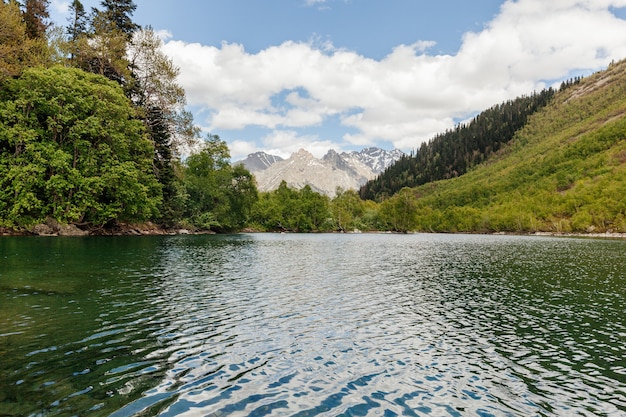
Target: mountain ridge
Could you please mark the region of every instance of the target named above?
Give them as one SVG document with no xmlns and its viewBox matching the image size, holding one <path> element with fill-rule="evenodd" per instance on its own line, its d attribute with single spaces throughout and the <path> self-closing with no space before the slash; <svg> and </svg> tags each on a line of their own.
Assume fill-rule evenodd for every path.
<svg viewBox="0 0 626 417">
<path fill-rule="evenodd" d="M 356 190 L 381 172 L 405 154 L 401 151 L 396 149 L 389 151 L 371 146 L 360 151 L 338 152 L 331 148 L 322 158 L 317 158 L 303 148 L 299 150 L 286 159 L 260 151 L 248 155 L 244 160 L 236 162 L 244 165 L 255 177 L 259 191 L 271 191 L 277 189 L 283 180 L 292 188 L 300 189 L 308 185 L 315 191 L 330 197 L 334 196 L 338 187 L 345 190 L 352 189 Z"/>
</svg>

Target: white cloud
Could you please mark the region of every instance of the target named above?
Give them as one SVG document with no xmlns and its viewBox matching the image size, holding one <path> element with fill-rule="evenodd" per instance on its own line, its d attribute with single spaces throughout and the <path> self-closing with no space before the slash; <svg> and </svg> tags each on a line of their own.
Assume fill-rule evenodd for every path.
<svg viewBox="0 0 626 417">
<path fill-rule="evenodd" d="M 542 88 L 557 79 L 564 78 L 572 71 L 601 69 L 612 60 L 626 58 L 626 22 L 610 13 L 609 7 L 626 7 L 626 0 L 508 0 L 503 4 L 499 13 L 482 31 L 465 33 L 460 50 L 454 55 L 430 55 L 426 52 L 435 45 L 433 41 L 418 41 L 410 45 L 399 45 L 380 61 L 326 44 L 323 49 L 311 43 L 288 42 L 267 48 L 255 54 L 248 53 L 242 45 L 225 43 L 216 47 L 171 40 L 165 43 L 165 51 L 181 69 L 180 83 L 186 88 L 189 104 L 205 108 L 211 115 L 208 121 L 211 129 L 242 129 L 248 126 L 260 126 L 276 131 L 263 139 L 263 146 L 282 155 L 304 146 L 309 150 L 332 143 L 314 137 L 298 136 L 295 129 L 322 125 L 331 116 L 338 117 L 347 128 L 358 131 L 332 139 L 336 148 L 349 144 L 368 146 L 379 140 L 386 140 L 405 150 L 418 146 L 421 142 L 453 126 L 454 121 L 510 98 Z M 307 0 L 311 6 L 324 0 Z"/>
<path fill-rule="evenodd" d="M 55 13 L 55 12 L 63 16 L 68 16 L 70 3 L 69 1 L 57 0 L 52 0 L 51 4 L 52 8 L 52 12 Z"/>
<path fill-rule="evenodd" d="M 173 38 L 173 35 L 171 31 L 167 30 L 159 30 L 155 31 L 156 36 L 161 40 L 165 42 L 166 41 Z"/>
<path fill-rule="evenodd" d="M 296 131 L 288 130 L 276 130 L 271 133 L 262 139 L 262 148 L 268 153 L 280 156 L 287 159 L 292 153 L 296 152 L 300 149 L 305 149 L 315 156 L 320 158 L 326 154 L 330 148 L 341 151 L 342 147 L 341 144 L 328 140 L 323 140 L 314 135 L 299 135 Z"/>
<path fill-rule="evenodd" d="M 253 142 L 249 142 L 241 140 L 234 140 L 229 143 L 229 148 L 231 152 L 232 160 L 237 161 L 245 158 L 245 156 L 258 151 L 258 146 Z"/>
</svg>

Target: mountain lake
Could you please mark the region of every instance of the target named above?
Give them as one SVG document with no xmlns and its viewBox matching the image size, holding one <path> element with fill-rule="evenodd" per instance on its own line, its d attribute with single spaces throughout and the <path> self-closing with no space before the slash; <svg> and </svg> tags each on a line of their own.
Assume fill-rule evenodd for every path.
<svg viewBox="0 0 626 417">
<path fill-rule="evenodd" d="M 626 408 L 626 240 L 514 236 L 409 234 L 241 234 L 205 236 L 48 238 L 0 237 L 0 416 L 559 416 L 625 416 Z"/>
</svg>

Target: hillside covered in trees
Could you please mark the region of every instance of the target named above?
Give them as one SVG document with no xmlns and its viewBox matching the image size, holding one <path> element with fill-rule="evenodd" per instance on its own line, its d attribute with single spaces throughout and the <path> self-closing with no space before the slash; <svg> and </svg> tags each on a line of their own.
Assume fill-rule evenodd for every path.
<svg viewBox="0 0 626 417">
<path fill-rule="evenodd" d="M 518 99 L 490 109 L 478 116 L 470 124 L 440 135 L 419 150 L 448 149 L 450 155 L 469 155 L 461 138 L 472 137 L 471 133 L 488 120 L 494 121 L 490 129 L 486 129 L 492 139 L 484 149 L 491 148 L 484 156 L 474 152 L 475 159 L 466 159 L 467 173 L 450 175 L 450 163 L 442 163 L 443 157 L 427 160 L 431 169 L 420 172 L 433 172 L 446 179 L 426 178 L 420 186 L 403 188 L 379 202 L 361 199 L 358 193 L 352 190 L 340 190 L 334 199 L 313 199 L 311 192 L 282 189 L 266 195 L 262 193 L 251 214 L 251 225 L 257 230 L 335 231 L 370 230 L 405 232 L 414 231 L 428 232 L 515 233 L 549 232 L 554 233 L 626 233 L 626 60 L 584 79 L 578 78 L 563 84 L 559 91 L 546 90 L 543 94 Z M 508 111 L 521 103 L 527 103 L 520 108 L 528 109 L 533 100 L 539 100 L 540 106 L 527 114 L 517 130 L 509 131 Z M 410 171 L 398 169 L 400 179 L 393 176 L 394 170 L 389 168 L 384 178 L 390 183 L 404 184 Z M 418 169 L 416 155 L 406 158 L 399 166 L 410 161 Z M 500 140 L 493 132 L 506 132 L 508 140 Z"/>
<path fill-rule="evenodd" d="M 365 199 L 381 201 L 391 196 L 405 187 L 413 187 L 435 181 L 457 177 L 465 173 L 471 168 L 483 162 L 509 142 L 517 131 L 525 125 L 530 115 L 547 105 L 556 92 L 550 88 L 540 92 L 514 99 L 492 107 L 482 112 L 467 124 L 459 124 L 456 128 L 437 135 L 429 141 L 424 143 L 413 153 L 402 158 L 374 179 L 366 183 L 360 190 L 360 196 Z M 577 79 L 563 84 L 563 88 L 581 81 Z"/>
<path fill-rule="evenodd" d="M 499 152 L 464 175 L 457 178 L 429 183 L 413 188 L 405 188 L 381 204 L 381 211 L 385 205 L 396 207 L 394 220 L 398 230 L 437 232 L 573 232 L 581 233 L 598 232 L 626 232 L 626 61 L 621 61 L 557 93 L 546 107 L 530 116 L 527 122 Z"/>
</svg>

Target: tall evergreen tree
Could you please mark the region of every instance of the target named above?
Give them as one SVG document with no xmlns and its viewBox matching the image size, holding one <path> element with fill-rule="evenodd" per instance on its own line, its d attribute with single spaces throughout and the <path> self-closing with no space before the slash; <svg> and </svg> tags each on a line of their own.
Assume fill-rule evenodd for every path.
<svg viewBox="0 0 626 417">
<path fill-rule="evenodd" d="M 49 4 L 49 0 L 25 0 L 25 8 L 23 17 L 27 30 L 27 35 L 32 39 L 41 38 L 45 38 L 46 29 L 51 25 L 48 21 L 49 17 L 49 13 L 48 8 Z"/>
<path fill-rule="evenodd" d="M 160 220 L 166 224 L 170 225 L 175 222 L 178 212 L 176 193 L 176 176 L 174 170 L 174 158 L 171 146 L 171 136 L 166 119 L 161 109 L 155 106 L 151 106 L 146 110 L 145 123 L 147 127 L 147 132 L 152 141 L 154 148 L 153 167 L 155 175 L 162 187 L 163 200 L 160 209 Z"/>
<path fill-rule="evenodd" d="M 134 32 L 141 27 L 132 21 L 132 16 L 137 7 L 132 0 L 104 0 L 100 3 L 104 8 L 104 12 L 109 20 L 115 23 L 115 24 L 120 31 L 126 35 L 128 41 L 131 39 Z"/>
<path fill-rule="evenodd" d="M 69 7 L 70 15 L 68 18 L 68 25 L 66 29 L 66 32 L 69 37 L 69 46 L 70 60 L 74 61 L 76 57 L 80 52 L 81 42 L 86 44 L 86 39 L 89 22 L 88 16 L 85 10 L 84 6 L 80 0 L 73 0 Z"/>
<path fill-rule="evenodd" d="M 80 0 L 73 0 L 69 7 L 70 15 L 68 19 L 69 24 L 67 28 L 67 33 L 70 37 L 70 41 L 75 41 L 82 35 L 86 34 L 89 21 L 84 6 Z"/>
</svg>

